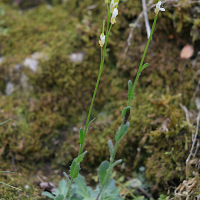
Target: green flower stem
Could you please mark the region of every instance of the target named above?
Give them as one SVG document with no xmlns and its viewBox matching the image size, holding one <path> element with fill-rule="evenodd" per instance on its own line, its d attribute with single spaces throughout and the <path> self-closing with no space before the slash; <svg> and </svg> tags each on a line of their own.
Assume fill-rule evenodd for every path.
<svg viewBox="0 0 200 200">
<path fill-rule="evenodd" d="M 148 41 L 143 54 L 142 59 L 140 63 L 140 64 L 137 74 L 136 78 L 134 82 L 132 90 L 132 94 L 134 95 L 134 91 L 139 77 L 140 75 L 139 70 L 140 72 L 140 69 L 143 65 L 144 60 L 146 55 L 146 53 L 148 49 L 148 47 L 150 43 L 155 27 L 157 19 L 157 14 L 155 14 L 155 16 L 152 28 L 150 35 L 148 39 Z M 129 105 L 130 107 L 131 99 L 129 99 L 128 103 L 128 107 Z"/>
<path fill-rule="evenodd" d="M 113 24 L 109 25 L 111 24 L 108 22 L 110 22 L 111 14 L 108 8 L 108 4 L 107 6 L 108 12 L 108 19 L 106 33 L 104 48 L 103 51 L 101 47 L 101 59 L 100 68 L 96 84 L 92 99 L 90 107 L 88 114 L 86 123 L 84 131 L 83 136 L 84 139 L 82 144 L 80 144 L 80 148 L 79 151 L 78 156 L 80 156 L 82 152 L 85 139 L 85 138 L 89 124 L 89 122 L 93 105 L 96 94 L 100 80 L 103 68 L 105 57 L 107 43 L 110 32 L 112 25 Z M 68 198 L 70 193 L 71 186 L 74 180 L 74 176 L 72 177 L 71 178 L 71 184 L 69 187 L 68 185 L 68 189 L 66 197 Z M 74 167 L 78 167 L 77 165 Z M 110 25 L 110 27 L 108 26 Z"/>
<path fill-rule="evenodd" d="M 148 48 L 149 45 L 154 31 L 157 19 L 157 14 L 155 14 L 155 16 L 152 28 L 149 39 L 148 40 L 147 44 L 144 51 L 142 58 L 137 74 L 136 78 L 133 85 L 132 92 L 133 94 L 139 77 L 140 75 L 140 69 L 142 68 L 143 64 Z M 103 189 L 107 183 L 110 177 L 111 171 L 112 173 L 112 167 L 111 169 L 107 168 L 109 169 L 106 174 L 106 176 L 102 185 L 102 187 L 98 195 L 97 196 L 96 200 L 100 199 L 99 198 L 101 193 L 102 193 Z M 116 142 L 113 153 L 110 160 L 109 167 L 113 164 L 115 157 L 116 153 L 119 143 L 119 141 L 116 141 Z M 121 131 L 124 129 L 122 128 L 124 124 L 122 123 L 124 122 L 122 122 L 120 130 Z M 128 107 L 129 105 L 130 107 L 131 99 L 129 99 L 128 103 Z"/>
<path fill-rule="evenodd" d="M 106 35 L 104 47 L 104 49 L 102 52 L 102 47 L 101 49 L 101 59 L 100 68 L 96 84 L 91 103 L 89 111 L 87 118 L 86 124 L 83 135 L 84 139 L 85 142 L 85 138 L 89 124 L 89 121 L 93 105 L 97 90 L 100 80 L 103 68 L 103 66 L 105 58 L 106 48 L 109 35 L 112 25 L 111 24 L 109 29 L 109 21 L 107 24 Z M 81 155 L 84 143 L 83 141 L 83 145 L 80 145 L 79 153 L 78 156 Z M 111 17 L 110 13 L 108 13 L 108 18 L 110 22 L 110 17 Z M 103 55 L 102 53 L 103 52 Z"/>
<path fill-rule="evenodd" d="M 0 171 L 0 173 L 13 173 L 15 172 L 5 171 Z"/>
</svg>

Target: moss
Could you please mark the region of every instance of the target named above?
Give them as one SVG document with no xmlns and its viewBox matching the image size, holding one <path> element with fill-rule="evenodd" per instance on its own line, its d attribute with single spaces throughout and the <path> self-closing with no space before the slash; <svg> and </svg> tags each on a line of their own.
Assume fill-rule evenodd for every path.
<svg viewBox="0 0 200 200">
<path fill-rule="evenodd" d="M 34 183 L 34 179 L 30 177 L 26 170 L 22 172 L 21 170 L 17 170 L 19 171 L 11 174 L 1 174 L 0 177 L 0 181 L 10 185 L 14 187 L 16 187 L 19 189 L 15 189 L 5 185 L 1 185 L 0 193 L 1 199 L 8 199 L 15 200 L 19 199 L 19 198 L 23 200 L 26 199 L 35 199 L 42 200 L 46 198 L 42 197 L 41 196 L 41 189 L 37 186 Z M 27 189 L 25 187 L 26 185 Z"/>
</svg>

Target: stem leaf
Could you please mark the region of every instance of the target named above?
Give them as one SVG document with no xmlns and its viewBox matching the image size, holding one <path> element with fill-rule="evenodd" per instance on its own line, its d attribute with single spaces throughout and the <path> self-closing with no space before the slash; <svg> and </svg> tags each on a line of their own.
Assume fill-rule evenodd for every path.
<svg viewBox="0 0 200 200">
<path fill-rule="evenodd" d="M 113 152 L 113 144 L 111 140 L 108 141 L 109 148 L 110 156 L 112 156 Z"/>
<path fill-rule="evenodd" d="M 78 165 L 75 161 L 75 159 L 74 159 L 71 166 L 70 167 L 70 175 L 72 179 L 73 177 L 73 179 L 77 177 L 79 173 L 80 168 L 81 170 L 80 166 L 80 162 Z"/>
<path fill-rule="evenodd" d="M 133 85 L 131 80 L 129 80 L 128 83 L 128 99 L 130 102 L 133 98 L 133 94 L 132 91 Z"/>
<path fill-rule="evenodd" d="M 46 192 L 42 192 L 42 195 L 46 196 L 50 198 L 53 198 L 54 200 L 55 196 L 54 196 L 50 193 L 45 191 Z"/>
<path fill-rule="evenodd" d="M 122 159 L 120 159 L 116 161 L 109 167 L 109 171 L 111 168 L 111 170 L 118 164 L 122 162 Z"/>
<path fill-rule="evenodd" d="M 71 184 L 71 183 L 68 176 L 64 171 L 63 173 L 65 177 L 67 182 L 68 188 L 70 188 Z"/>
<path fill-rule="evenodd" d="M 89 126 L 96 118 L 95 118 L 91 120 L 88 125 Z"/>
<path fill-rule="evenodd" d="M 117 142 L 118 141 L 119 142 L 124 136 L 126 133 L 130 124 L 128 121 L 126 124 L 122 124 L 122 126 L 121 126 L 116 134 L 115 138 Z"/>
<path fill-rule="evenodd" d="M 87 152 L 86 150 L 85 152 L 81 154 L 81 155 L 74 159 L 77 165 L 78 163 L 79 165 L 80 161 L 81 163 L 84 157 Z"/>
<path fill-rule="evenodd" d="M 148 65 L 148 63 L 145 63 L 141 68 L 140 70 L 139 68 L 140 72 L 141 73 L 143 69 L 145 69 Z"/>
<path fill-rule="evenodd" d="M 107 161 L 103 161 L 100 165 L 100 166 L 97 171 L 98 171 L 99 180 L 101 185 L 102 186 L 105 179 L 107 172 L 108 167 L 109 169 L 109 162 Z"/>
<path fill-rule="evenodd" d="M 83 145 L 84 141 L 83 129 L 81 127 L 79 131 L 80 140 L 80 144 Z"/>
<path fill-rule="evenodd" d="M 1 123 L 0 124 L 1 125 L 11 120 L 12 118 L 9 119 Z"/>
</svg>

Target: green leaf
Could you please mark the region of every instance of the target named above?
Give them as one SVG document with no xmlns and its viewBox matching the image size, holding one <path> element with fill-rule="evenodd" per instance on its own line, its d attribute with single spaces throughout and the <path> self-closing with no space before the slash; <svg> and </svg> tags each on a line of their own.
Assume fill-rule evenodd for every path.
<svg viewBox="0 0 200 200">
<path fill-rule="evenodd" d="M 80 144 L 82 144 L 82 146 L 84 142 L 83 129 L 81 127 L 79 132 L 80 140 Z"/>
<path fill-rule="evenodd" d="M 80 167 L 80 162 L 78 165 L 75 161 L 75 159 L 74 159 L 71 166 L 70 167 L 70 175 L 72 179 L 73 177 L 73 179 L 77 177 L 79 173 Z"/>
<path fill-rule="evenodd" d="M 54 194 L 56 196 L 60 194 L 61 193 L 59 189 L 58 188 L 54 188 L 54 191 L 51 193 Z"/>
<path fill-rule="evenodd" d="M 111 140 L 108 141 L 109 148 L 110 156 L 112 156 L 113 152 L 113 144 Z"/>
<path fill-rule="evenodd" d="M 1 125 L 11 120 L 12 118 L 9 119 L 1 123 L 0 124 Z"/>
<path fill-rule="evenodd" d="M 5 171 L 0 171 L 0 173 L 13 173 L 15 172 Z"/>
<path fill-rule="evenodd" d="M 89 198 L 89 195 L 88 195 L 86 183 L 84 177 L 79 174 L 77 178 L 75 179 L 74 180 L 75 183 L 77 187 L 76 193 L 81 196 L 85 198 Z"/>
<path fill-rule="evenodd" d="M 130 124 L 128 121 L 126 124 L 122 124 L 122 129 L 121 126 L 116 134 L 115 138 L 117 142 L 118 141 L 119 142 L 124 136 L 127 132 L 128 128 Z"/>
<path fill-rule="evenodd" d="M 61 194 L 65 195 L 67 192 L 67 183 L 63 178 L 59 183 L 59 189 Z"/>
<path fill-rule="evenodd" d="M 42 192 L 42 195 L 46 196 L 53 199 L 56 197 L 54 196 L 50 193 L 45 191 L 46 192 Z"/>
<path fill-rule="evenodd" d="M 148 65 L 148 63 L 146 63 L 139 69 L 138 73 L 141 74 L 142 70 L 146 68 Z"/>
<path fill-rule="evenodd" d="M 133 99 L 133 95 L 132 91 L 133 85 L 131 80 L 129 80 L 128 83 L 128 100 L 132 100 Z"/>
<path fill-rule="evenodd" d="M 63 195 L 59 194 L 56 198 L 55 196 L 55 200 L 64 200 L 65 198 Z"/>
<path fill-rule="evenodd" d="M 109 167 L 113 168 L 118 164 L 122 162 L 122 159 L 120 159 L 116 161 Z"/>
<path fill-rule="evenodd" d="M 141 71 L 144 69 L 148 66 L 148 63 L 146 63 L 142 66 L 142 70 Z"/>
<path fill-rule="evenodd" d="M 88 125 L 89 126 L 96 118 L 95 118 L 91 120 Z"/>
<path fill-rule="evenodd" d="M 120 196 L 120 195 L 116 186 L 115 183 L 114 179 L 110 179 L 107 184 L 106 184 L 104 188 L 100 199 L 103 197 L 105 197 L 102 199 L 111 200 L 123 200 Z"/>
<path fill-rule="evenodd" d="M 78 165 L 81 161 L 82 163 L 82 161 L 84 157 L 87 152 L 86 150 L 85 152 L 81 154 L 81 155 L 76 158 L 75 157 L 75 161 Z"/>
<path fill-rule="evenodd" d="M 101 187 L 103 183 L 107 172 L 107 170 L 109 166 L 109 162 L 107 161 L 103 161 L 100 165 L 100 166 L 97 171 L 98 171 L 99 180 L 101 185 Z"/>
<path fill-rule="evenodd" d="M 75 187 L 73 187 L 70 191 L 70 196 L 73 196 L 75 193 L 77 188 Z"/>
<path fill-rule="evenodd" d="M 115 140 L 118 141 L 119 136 L 121 129 L 121 127 L 119 127 L 118 131 L 115 136 Z"/>
<path fill-rule="evenodd" d="M 64 171 L 63 173 L 66 179 L 68 187 L 72 186 L 71 185 L 71 183 L 68 176 Z"/>
</svg>

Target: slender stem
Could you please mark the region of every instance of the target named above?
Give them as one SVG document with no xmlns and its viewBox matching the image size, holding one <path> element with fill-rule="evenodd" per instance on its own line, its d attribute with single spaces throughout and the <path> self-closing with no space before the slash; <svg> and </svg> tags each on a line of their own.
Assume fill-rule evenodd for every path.
<svg viewBox="0 0 200 200">
<path fill-rule="evenodd" d="M 5 171 L 0 171 L 0 173 L 13 173 L 15 172 Z"/>
<path fill-rule="evenodd" d="M 151 32 L 149 37 L 148 40 L 147 44 L 144 51 L 140 65 L 137 73 L 136 78 L 133 85 L 132 92 L 133 94 L 139 77 L 141 72 L 141 69 L 143 65 L 144 59 L 146 55 L 147 50 L 151 40 L 155 27 L 157 19 L 157 14 L 155 14 L 155 16 Z M 110 177 L 110 174 L 112 170 L 112 167 L 111 169 L 107 168 L 109 169 L 106 174 L 106 176 L 102 185 L 102 187 L 99 193 L 96 198 L 96 200 L 98 200 L 102 192 Z M 109 167 L 113 164 L 115 157 L 118 146 L 119 145 L 119 141 L 116 140 L 116 142 L 113 153 L 111 156 L 110 163 L 109 162 Z M 123 127 L 123 122 L 122 122 L 120 130 L 121 131 Z M 131 99 L 129 99 L 128 104 L 129 107 L 130 105 Z"/>
<path fill-rule="evenodd" d="M 140 65 L 137 73 L 136 78 L 133 85 L 132 92 L 134 96 L 134 91 L 139 77 L 140 75 L 140 70 L 143 65 L 144 60 L 146 55 L 147 50 L 151 40 L 155 27 L 157 19 L 157 14 L 155 14 L 155 16 L 151 32 L 146 46 L 143 54 L 142 59 L 140 63 Z M 131 99 L 129 99 L 128 103 L 128 107 L 129 105 L 130 107 Z"/>
<path fill-rule="evenodd" d="M 80 144 L 80 148 L 79 151 L 78 156 L 80 156 L 82 152 L 85 139 L 85 138 L 89 124 L 89 122 L 93 105 L 97 90 L 100 80 L 103 68 L 103 66 L 105 58 L 106 48 L 109 35 L 112 25 L 112 24 L 110 25 L 109 21 L 110 21 L 111 15 L 110 11 L 109 10 L 108 6 L 107 4 L 108 14 L 108 19 L 106 33 L 104 48 L 103 51 L 101 47 L 101 59 L 100 68 L 96 84 L 92 99 L 88 114 L 86 123 L 83 135 L 84 140 L 82 144 Z M 74 180 L 74 176 L 72 176 L 71 179 L 71 185 L 69 186 L 68 187 L 67 195 L 65 196 L 68 198 L 70 192 L 71 186 Z M 78 167 L 76 164 L 75 168 Z M 109 28 L 109 24 L 110 26 Z"/>
<path fill-rule="evenodd" d="M 93 105 L 97 90 L 100 80 L 102 71 L 103 70 L 103 66 L 105 58 L 106 48 L 109 35 L 112 25 L 111 24 L 109 29 L 109 22 L 107 22 L 106 36 L 105 41 L 103 52 L 103 54 L 101 56 L 100 70 L 98 76 L 95 88 L 92 99 L 89 111 L 87 118 L 86 124 L 83 135 L 84 139 L 85 142 L 85 138 L 87 130 L 89 125 L 89 121 Z M 81 155 L 83 147 L 83 145 L 80 146 L 78 157 L 80 155 Z M 108 18 L 110 22 L 110 17 L 111 15 L 112 14 L 108 13 Z M 102 48 L 101 51 L 102 53 Z M 83 143 L 84 145 L 84 142 Z"/>
<path fill-rule="evenodd" d="M 1 182 L 0 183 L 1 184 L 3 184 L 12 188 L 22 191 L 21 189 L 15 187 L 5 183 Z"/>
</svg>

